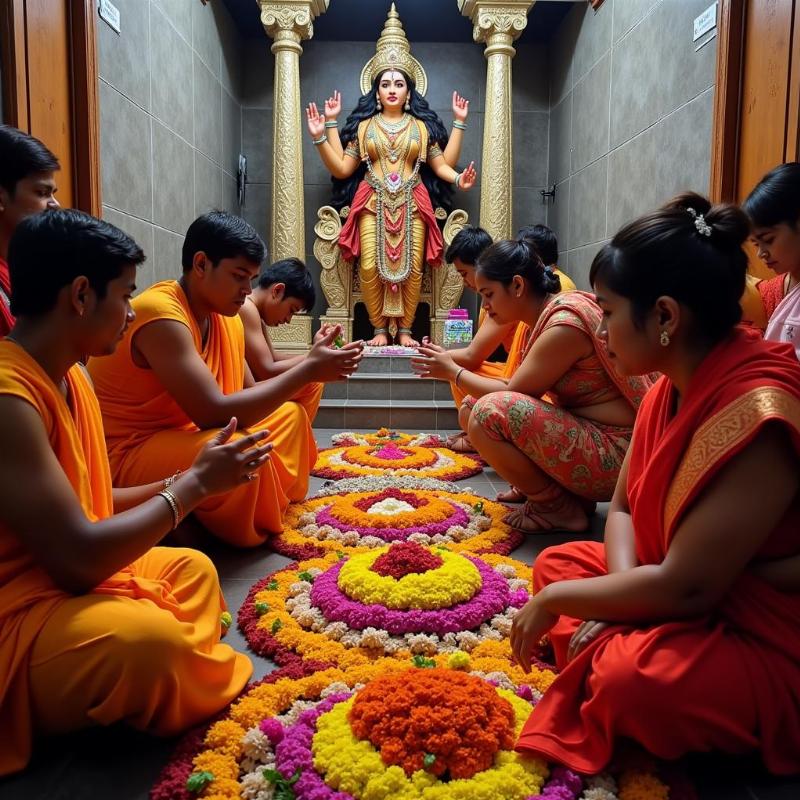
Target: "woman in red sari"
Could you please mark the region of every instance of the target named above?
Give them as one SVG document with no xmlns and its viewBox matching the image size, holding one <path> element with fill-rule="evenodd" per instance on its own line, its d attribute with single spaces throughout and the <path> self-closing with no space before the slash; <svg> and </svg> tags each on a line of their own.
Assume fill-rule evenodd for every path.
<svg viewBox="0 0 800 800">
<path fill-rule="evenodd" d="M 800 583 L 797 579 L 800 544 L 800 368 L 789 346 L 762 341 L 755 332 L 736 327 L 748 261 L 741 248 L 749 230 L 746 216 L 733 206 L 711 206 L 705 198 L 689 193 L 623 228 L 595 259 L 590 276 L 605 316 L 601 330 L 619 370 L 629 375 L 658 370 L 664 374 L 642 403 L 608 518 L 604 543 L 580 542 L 546 549 L 535 562 L 536 595 L 515 618 L 511 638 L 515 656 L 527 670 L 533 647 L 548 630 L 561 673 L 527 721 L 517 747 L 589 774 L 603 769 L 611 757 L 616 737 L 630 737 L 660 758 L 674 758 L 691 751 L 760 752 L 768 769 L 780 774 L 800 771 Z"/>
<path fill-rule="evenodd" d="M 530 332 L 518 368 L 508 377 L 492 377 L 460 368 L 449 353 L 423 347 L 411 363 L 425 376 L 449 380 L 467 394 L 460 409 L 460 423 L 481 456 L 527 500 L 523 507 L 510 513 L 506 519 L 511 526 L 528 534 L 551 530 L 583 531 L 588 527 L 588 513 L 597 501 L 610 500 L 629 444 L 636 410 L 651 383 L 646 377 L 620 377 L 608 357 L 605 343 L 595 336 L 602 314 L 592 294 L 576 291 L 560 294 L 560 280 L 553 269 L 544 265 L 529 242 L 523 239 L 496 242 L 477 259 L 475 279 L 486 313 L 496 324 L 523 323 Z"/>
</svg>

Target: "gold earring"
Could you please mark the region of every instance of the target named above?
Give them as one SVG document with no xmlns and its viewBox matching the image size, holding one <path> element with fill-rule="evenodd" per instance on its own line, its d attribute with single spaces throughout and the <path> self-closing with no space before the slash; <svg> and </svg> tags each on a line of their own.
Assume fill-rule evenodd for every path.
<svg viewBox="0 0 800 800">
<path fill-rule="evenodd" d="M 405 102 L 404 107 L 406 111 L 409 111 L 410 109 L 410 103 L 408 99 Z"/>
<path fill-rule="evenodd" d="M 660 336 L 660 343 L 662 347 L 667 347 L 670 343 L 670 336 L 666 330 L 662 330 Z"/>
<path fill-rule="evenodd" d="M 380 111 L 382 110 L 382 105 L 380 100 L 378 96 L 376 99 L 377 110 Z"/>
</svg>

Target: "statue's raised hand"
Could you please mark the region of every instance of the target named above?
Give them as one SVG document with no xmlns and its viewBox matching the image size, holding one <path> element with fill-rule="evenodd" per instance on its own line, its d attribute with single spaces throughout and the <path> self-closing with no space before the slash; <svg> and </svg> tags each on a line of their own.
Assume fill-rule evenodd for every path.
<svg viewBox="0 0 800 800">
<path fill-rule="evenodd" d="M 460 95 L 458 92 L 454 91 L 452 101 L 452 109 L 455 120 L 465 123 L 469 112 L 469 101 Z"/>
<path fill-rule="evenodd" d="M 316 103 L 310 103 L 306 109 L 307 127 L 313 139 L 318 139 L 324 134 L 325 130 L 324 124 L 325 122 L 325 116 L 319 113 L 317 108 Z"/>
<path fill-rule="evenodd" d="M 338 90 L 334 90 L 334 94 L 325 101 L 324 112 L 325 118 L 331 120 L 337 120 L 342 108 L 341 99 L 341 95 Z"/>
<path fill-rule="evenodd" d="M 473 187 L 477 179 L 477 172 L 474 166 L 474 162 L 470 162 L 469 166 L 459 175 L 458 188 L 464 191 L 467 191 Z"/>
</svg>

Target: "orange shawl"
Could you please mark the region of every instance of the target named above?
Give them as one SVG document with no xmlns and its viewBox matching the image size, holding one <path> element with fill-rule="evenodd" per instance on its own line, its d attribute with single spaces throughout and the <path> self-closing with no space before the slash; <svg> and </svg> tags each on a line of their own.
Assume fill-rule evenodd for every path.
<svg viewBox="0 0 800 800">
<path fill-rule="evenodd" d="M 87 518 L 93 521 L 106 518 L 113 513 L 112 487 L 99 406 L 81 366 L 74 365 L 66 375 L 69 403 L 34 359 L 15 343 L 5 340 L 0 343 L 0 394 L 18 397 L 31 404 L 40 416 L 52 448 L 72 487 Z M 4 731 L 5 744 L 0 750 L 0 776 L 25 767 L 30 753 L 32 731 L 28 689 L 28 663 L 34 641 L 54 609 L 72 597 L 58 588 L 15 534 L 0 523 L 0 730 Z M 137 597 L 162 594 L 170 588 L 159 582 L 136 577 L 130 567 L 113 575 L 93 590 Z"/>
<path fill-rule="evenodd" d="M 151 286 L 131 302 L 137 316 L 113 355 L 89 360 L 89 368 L 102 409 L 110 459 L 115 472 L 127 453 L 156 433 L 166 430 L 198 431 L 197 427 L 162 384 L 152 370 L 138 367 L 132 359 L 131 344 L 136 333 L 149 323 L 161 320 L 176 321 L 186 326 L 192 334 L 195 346 L 224 394 L 240 391 L 244 385 L 244 330 L 240 316 L 226 317 L 213 313 L 209 319 L 209 328 L 205 344 L 200 329 L 190 308 L 185 294 L 177 281 L 164 281 Z"/>
</svg>

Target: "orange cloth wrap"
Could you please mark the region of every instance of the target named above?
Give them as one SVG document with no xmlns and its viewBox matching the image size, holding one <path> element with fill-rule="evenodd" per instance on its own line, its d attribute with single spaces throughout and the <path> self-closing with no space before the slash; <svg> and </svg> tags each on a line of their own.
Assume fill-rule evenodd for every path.
<svg viewBox="0 0 800 800">
<path fill-rule="evenodd" d="M 137 317 L 113 355 L 91 359 L 89 367 L 103 414 L 112 472 L 116 486 L 133 486 L 156 481 L 190 466 L 200 449 L 219 429 L 200 430 L 166 390 L 152 370 L 138 367 L 131 357 L 131 339 L 146 325 L 157 320 L 174 320 L 189 328 L 197 349 L 224 395 L 244 389 L 244 333 L 240 316 L 210 315 L 206 345 L 183 290 L 175 280 L 155 284 L 132 301 Z M 316 448 L 307 412 L 296 402 L 286 402 L 249 431 L 268 429 L 274 446 L 268 463 L 258 472 L 258 478 L 225 494 L 207 499 L 195 511 L 197 518 L 216 536 L 238 547 L 262 544 L 268 534 L 282 530 L 282 515 L 290 502 L 305 499 L 310 472 L 316 459 Z"/>
<path fill-rule="evenodd" d="M 33 731 L 52 733 L 123 720 L 141 729 L 167 735 L 198 723 L 222 708 L 241 692 L 253 670 L 247 657 L 220 643 L 220 614 L 225 608 L 214 566 L 205 556 L 190 550 L 155 548 L 87 593 L 76 597 L 59 589 L 13 532 L 0 525 L 0 724 L 5 743 L 0 750 L 0 775 L 23 769 L 30 757 Z M 99 406 L 82 368 L 76 365 L 67 373 L 70 406 L 40 366 L 13 342 L 0 342 L 0 395 L 18 396 L 33 406 L 41 418 L 51 445 L 88 519 L 96 521 L 112 514 L 111 480 Z"/>
</svg>

